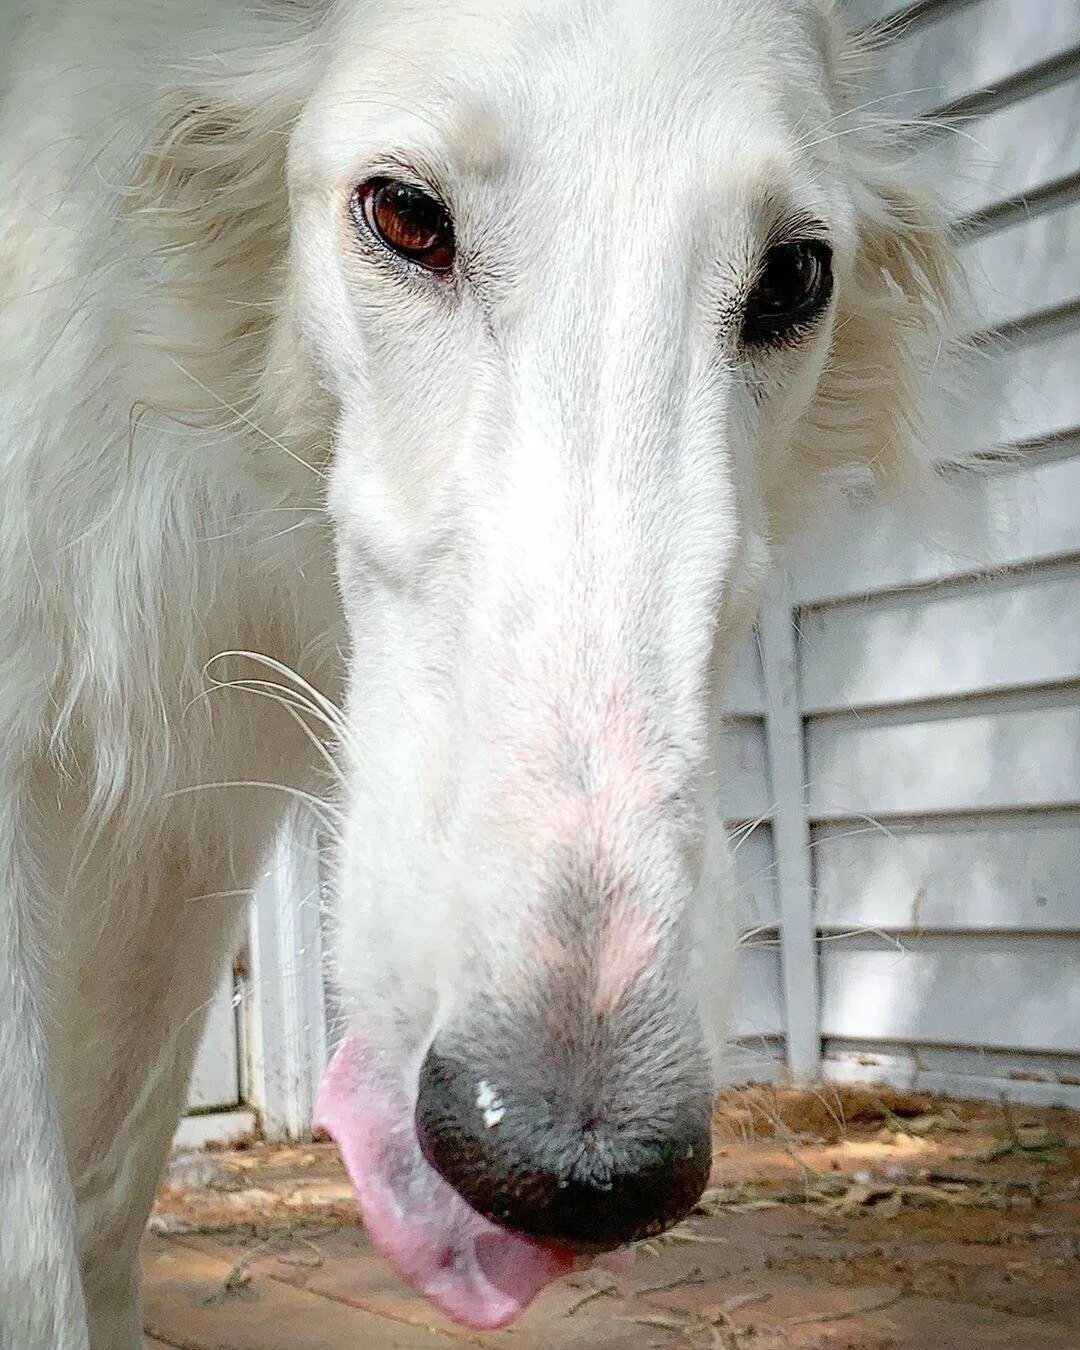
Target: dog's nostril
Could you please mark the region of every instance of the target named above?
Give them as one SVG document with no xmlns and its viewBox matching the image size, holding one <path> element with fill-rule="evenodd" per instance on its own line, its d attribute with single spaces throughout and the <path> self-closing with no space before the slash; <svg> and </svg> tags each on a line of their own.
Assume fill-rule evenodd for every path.
<svg viewBox="0 0 1080 1350">
<path fill-rule="evenodd" d="M 552 1103 L 524 1089 L 512 1093 L 432 1050 L 422 1066 L 416 1116 L 419 1143 L 427 1160 L 471 1207 L 495 1222 L 547 1244 L 583 1251 L 608 1250 L 663 1231 L 688 1215 L 707 1184 L 711 1159 L 710 1100 L 706 1091 L 660 1112 L 643 1112 L 621 1127 L 606 1113 L 552 1110 Z"/>
</svg>

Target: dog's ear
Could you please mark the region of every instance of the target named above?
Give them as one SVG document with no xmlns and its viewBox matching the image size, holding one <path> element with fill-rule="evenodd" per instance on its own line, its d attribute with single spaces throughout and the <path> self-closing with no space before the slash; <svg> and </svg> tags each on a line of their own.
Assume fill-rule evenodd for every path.
<svg viewBox="0 0 1080 1350">
<path fill-rule="evenodd" d="M 957 352 L 955 337 L 956 256 L 944 218 L 935 204 L 880 163 L 865 167 L 860 185 L 856 257 L 849 276 L 839 292 L 835 336 L 828 366 L 812 415 L 812 446 L 830 461 L 866 465 L 889 492 L 917 490 L 932 472 L 935 461 L 945 458 L 943 443 L 935 443 L 939 415 L 946 401 Z"/>
<path fill-rule="evenodd" d="M 162 217 L 165 230 L 177 230 L 185 220 L 191 225 L 186 238 L 174 238 L 172 243 L 211 246 L 219 253 L 226 252 L 222 235 L 232 235 L 233 252 L 241 239 L 284 224 L 286 199 L 285 163 L 291 126 L 312 88 L 318 64 L 320 24 L 332 0 L 264 0 L 252 6 L 244 49 L 221 52 L 212 29 L 199 35 L 200 48 L 184 55 L 174 82 L 165 77 L 154 131 L 145 145 L 128 204 L 132 210 L 147 206 Z M 202 258 L 203 270 L 216 259 Z"/>
<path fill-rule="evenodd" d="M 318 20 L 327 7 L 327 0 L 268 0 L 253 12 L 250 45 L 226 56 L 215 50 L 188 58 L 178 69 L 184 76 L 164 92 L 122 206 L 150 263 L 146 273 L 155 279 L 156 295 L 132 319 L 148 353 L 158 353 L 157 408 L 179 421 L 235 431 L 255 424 L 305 458 L 323 457 L 326 424 L 311 411 L 308 391 L 318 387 L 304 364 L 307 348 L 281 333 L 291 317 L 283 301 L 291 230 L 286 169 L 291 129 L 318 75 Z M 267 368 L 284 363 L 294 369 L 294 378 L 264 379 Z M 178 350 L 177 333 L 186 335 Z"/>
<path fill-rule="evenodd" d="M 178 88 L 163 98 L 154 133 L 144 148 L 125 206 L 148 251 L 158 258 L 163 301 L 168 298 L 197 307 L 204 324 L 215 314 L 225 326 L 218 338 L 234 355 L 257 338 L 267 323 L 273 273 L 285 252 L 289 220 L 284 158 L 287 141 L 283 129 L 274 126 L 267 108 L 250 108 L 225 89 Z"/>
<path fill-rule="evenodd" d="M 947 457 L 941 415 L 951 396 L 953 375 L 962 346 L 958 341 L 958 298 L 963 292 L 954 241 L 944 213 L 932 195 L 915 183 L 910 167 L 919 129 L 908 124 L 883 124 L 878 106 L 864 122 L 860 116 L 874 51 L 863 41 L 849 37 L 831 0 L 805 0 L 810 27 L 825 64 L 838 127 L 844 132 L 836 154 L 837 169 L 846 175 L 855 208 L 856 251 L 853 265 L 838 290 L 838 310 L 833 346 L 818 396 L 807 415 L 801 449 L 821 468 L 864 465 L 891 495 L 924 488 L 937 462 Z"/>
</svg>

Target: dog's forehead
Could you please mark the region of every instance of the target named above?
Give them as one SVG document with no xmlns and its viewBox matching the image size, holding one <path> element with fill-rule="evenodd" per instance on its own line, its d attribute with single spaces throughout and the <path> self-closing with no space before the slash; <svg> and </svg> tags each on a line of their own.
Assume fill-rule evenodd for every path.
<svg viewBox="0 0 1080 1350">
<path fill-rule="evenodd" d="M 476 0 L 465 6 L 451 0 L 376 0 L 355 10 L 346 5 L 330 66 L 318 97 L 322 135 L 344 156 L 350 143 L 377 125 L 382 136 L 429 140 L 434 156 L 482 175 L 510 163 L 535 160 L 538 151 L 589 153 L 600 137 L 639 135 L 638 150 L 690 158 L 701 145 L 719 149 L 781 141 L 793 128 L 813 126 L 816 116 L 828 114 L 827 76 L 806 15 L 816 0 Z"/>
<path fill-rule="evenodd" d="M 480 0 L 463 6 L 455 0 L 372 0 L 358 9 L 344 8 L 345 28 L 361 51 L 367 44 L 374 64 L 391 52 L 408 57 L 417 78 L 439 71 L 450 72 L 458 59 L 465 60 L 467 74 L 475 77 L 480 56 L 504 78 L 515 73 L 525 81 L 539 73 L 538 65 L 549 69 L 566 60 L 586 73 L 587 65 L 597 74 L 636 76 L 652 82 L 666 70 L 683 80 L 697 71 L 732 75 L 757 73 L 775 81 L 779 73 L 775 62 L 796 59 L 811 30 L 807 20 L 817 0 Z"/>
</svg>

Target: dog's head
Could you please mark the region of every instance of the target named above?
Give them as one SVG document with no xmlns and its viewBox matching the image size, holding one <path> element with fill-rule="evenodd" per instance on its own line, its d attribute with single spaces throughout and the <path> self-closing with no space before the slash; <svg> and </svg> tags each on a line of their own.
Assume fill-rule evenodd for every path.
<svg viewBox="0 0 1080 1350">
<path fill-rule="evenodd" d="M 287 149 L 287 190 L 277 195 L 284 295 L 261 371 L 264 396 L 332 432 L 328 495 L 350 641 L 342 837 L 335 871 L 334 970 L 352 1030 L 323 1088 L 321 1111 L 354 1171 L 372 1236 L 403 1271 L 453 1314 L 478 1326 L 504 1322 L 579 1254 L 615 1247 L 673 1224 L 695 1203 L 708 1177 L 710 1108 L 731 980 L 733 902 L 715 762 L 726 659 L 748 623 L 769 557 L 811 513 L 833 474 L 857 463 L 893 483 L 923 471 L 911 431 L 943 329 L 948 258 L 938 224 L 852 108 L 852 53 L 827 0 L 344 0 L 295 45 L 306 83 L 293 123 L 276 125 L 253 76 L 234 126 L 256 125 Z M 255 185 L 275 161 L 275 146 L 217 173 Z M 279 58 L 275 98 L 296 82 Z"/>
</svg>

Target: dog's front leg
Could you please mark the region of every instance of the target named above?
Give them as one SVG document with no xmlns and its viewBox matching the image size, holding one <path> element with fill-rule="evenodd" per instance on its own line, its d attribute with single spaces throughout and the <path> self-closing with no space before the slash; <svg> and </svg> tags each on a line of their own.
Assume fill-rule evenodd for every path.
<svg viewBox="0 0 1080 1350">
<path fill-rule="evenodd" d="M 88 1338 L 76 1253 L 76 1226 L 71 1184 L 51 1082 L 49 1047 L 44 1022 L 46 1010 L 46 961 L 54 936 L 46 926 L 57 911 L 45 903 L 33 882 L 37 869 L 24 851 L 31 832 L 17 810 L 18 794 L 11 791 L 3 802 L 4 819 L 0 826 L 0 1109 L 3 1121 L 0 1131 L 0 1350 L 87 1350 Z"/>
<path fill-rule="evenodd" d="M 140 1350 L 143 1332 L 139 1284 L 139 1247 L 159 1177 L 184 1103 L 190 1071 L 221 969 L 235 943 L 244 910 L 242 898 L 206 892 L 234 889 L 238 878 L 224 866 L 193 874 L 184 861 L 148 856 L 102 874 L 83 890 L 71 925 L 78 931 L 65 980 L 65 1011 L 71 1026 L 60 1062 L 60 1097 L 76 1198 L 84 1289 L 92 1350 Z"/>
</svg>

